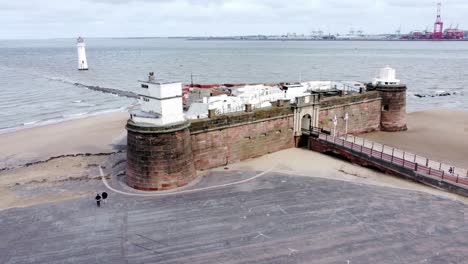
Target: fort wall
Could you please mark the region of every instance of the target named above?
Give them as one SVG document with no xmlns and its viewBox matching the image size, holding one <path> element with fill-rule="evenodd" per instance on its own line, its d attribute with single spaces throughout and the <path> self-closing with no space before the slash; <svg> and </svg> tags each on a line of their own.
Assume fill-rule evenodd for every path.
<svg viewBox="0 0 468 264">
<path fill-rule="evenodd" d="M 160 127 L 146 127 L 134 124 L 130 120 L 127 125 L 127 164 L 126 183 L 131 187 L 141 190 L 165 190 L 183 186 L 192 181 L 196 176 L 191 145 L 191 141 L 190 132 L 188 128 L 189 123 L 183 123 L 172 126 Z"/>
<path fill-rule="evenodd" d="M 326 97 L 320 99 L 320 109 L 318 126 L 327 130 L 332 131 L 333 127 L 333 119 L 336 114 L 338 122 L 336 130 L 340 133 L 345 133 L 345 125 L 346 123 L 344 119 L 346 113 L 348 113 L 348 133 L 362 133 L 376 131 L 380 129 L 381 118 L 382 98 L 381 93 L 377 91 L 370 91 L 368 92 L 342 96 Z"/>
<path fill-rule="evenodd" d="M 265 109 L 259 109 L 253 112 L 241 112 L 217 116 L 210 119 L 203 119 L 193 121 L 190 127 L 191 135 L 191 143 L 194 159 L 195 169 L 202 170 L 222 166 L 251 158 L 258 157 L 270 153 L 289 148 L 294 147 L 294 136 L 293 132 L 294 118 L 292 109 L 289 107 L 272 107 Z"/>
<path fill-rule="evenodd" d="M 196 170 L 203 170 L 223 166 L 296 146 L 297 139 L 305 137 L 302 130 L 312 126 L 332 130 L 334 115 L 338 120 L 337 132 L 345 133 L 345 123 L 344 116 L 348 112 L 348 133 L 361 133 L 379 130 L 384 123 L 387 128 L 401 128 L 405 125 L 403 100 L 400 92 L 375 90 L 361 93 L 321 98 L 317 95 L 295 99 L 297 103 L 290 105 L 280 100 L 276 106 L 252 110 L 252 105 L 246 105 L 245 111 L 218 115 L 211 109 L 208 118 L 161 126 L 152 124 L 136 123 L 130 119 L 127 124 L 128 135 L 127 168 L 126 182 L 131 187 L 143 190 L 166 190 L 186 185 L 196 177 Z M 392 110 L 384 112 L 388 115 L 384 119 L 383 100 Z"/>
</svg>

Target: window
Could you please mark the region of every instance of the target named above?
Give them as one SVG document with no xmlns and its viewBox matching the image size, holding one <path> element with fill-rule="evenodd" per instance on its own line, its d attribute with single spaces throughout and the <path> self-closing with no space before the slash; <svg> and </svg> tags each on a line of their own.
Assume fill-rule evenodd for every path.
<svg viewBox="0 0 468 264">
<path fill-rule="evenodd" d="M 384 105 L 382 110 L 385 111 L 389 111 L 389 105 Z"/>
<path fill-rule="evenodd" d="M 145 97 L 143 97 L 143 101 L 148 102 L 150 101 L 150 99 Z"/>
<path fill-rule="evenodd" d="M 144 84 L 141 84 L 141 87 L 144 88 L 148 89 L 149 88 L 148 85 Z"/>
</svg>

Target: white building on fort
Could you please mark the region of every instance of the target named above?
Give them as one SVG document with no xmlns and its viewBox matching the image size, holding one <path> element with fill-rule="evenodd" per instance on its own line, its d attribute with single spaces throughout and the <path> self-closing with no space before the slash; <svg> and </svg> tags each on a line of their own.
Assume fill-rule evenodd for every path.
<svg viewBox="0 0 468 264">
<path fill-rule="evenodd" d="M 215 96 L 205 97 L 199 101 L 192 102 L 189 107 L 187 112 L 183 112 L 183 102 L 182 83 L 178 82 L 159 82 L 155 80 L 154 73 L 150 73 L 147 81 L 141 81 L 140 93 L 139 93 L 141 105 L 140 109 L 131 111 L 131 120 L 137 123 L 144 123 L 158 126 L 162 126 L 184 122 L 188 119 L 194 119 L 207 118 L 210 110 L 214 110 L 216 114 L 223 114 L 244 111 L 247 104 L 251 105 L 252 109 L 268 107 L 272 106 L 272 102 L 280 100 L 290 100 L 293 104 L 298 97 L 302 97 L 310 95 L 314 92 L 340 91 L 344 94 L 360 92 L 360 89 L 365 89 L 365 84 L 360 82 L 352 81 L 313 81 L 289 84 L 285 85 L 281 88 L 277 85 L 269 85 L 261 84 L 230 87 L 230 95 L 224 94 Z M 380 70 L 378 77 L 374 79 L 373 84 L 396 85 L 401 81 L 395 78 L 395 70 L 389 67 L 386 67 Z"/>
<path fill-rule="evenodd" d="M 182 82 L 157 82 L 153 72 L 150 72 L 147 81 L 140 81 L 141 84 L 140 93 L 139 93 L 141 105 L 140 109 L 130 111 L 131 120 L 137 123 L 144 123 L 157 126 L 162 126 L 184 122 L 187 121 L 183 112 L 182 99 Z"/>
<path fill-rule="evenodd" d="M 372 82 L 373 86 L 382 85 L 398 85 L 400 84 L 400 80 L 396 78 L 396 70 L 388 66 L 379 70 L 378 77 L 374 78 Z"/>
</svg>

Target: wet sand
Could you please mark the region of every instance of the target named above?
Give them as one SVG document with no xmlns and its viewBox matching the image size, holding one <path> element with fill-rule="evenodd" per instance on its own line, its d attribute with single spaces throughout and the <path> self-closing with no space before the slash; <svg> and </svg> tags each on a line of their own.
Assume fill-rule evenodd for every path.
<svg viewBox="0 0 468 264">
<path fill-rule="evenodd" d="M 358 135 L 376 142 L 381 143 L 420 155 L 441 162 L 468 169 L 468 112 L 443 109 L 434 109 L 430 110 L 410 113 L 407 116 L 408 131 L 398 132 L 376 132 Z"/>
<path fill-rule="evenodd" d="M 1 148 L 0 157 L 0 169 L 4 168 L 15 167 L 19 165 L 37 161 L 46 160 L 51 157 L 73 154 L 86 153 L 107 153 L 116 151 L 120 145 L 125 145 L 126 132 L 125 125 L 128 118 L 128 112 L 117 112 L 82 118 L 44 126 L 29 128 L 4 134 L 0 134 L 0 144 Z"/>
</svg>

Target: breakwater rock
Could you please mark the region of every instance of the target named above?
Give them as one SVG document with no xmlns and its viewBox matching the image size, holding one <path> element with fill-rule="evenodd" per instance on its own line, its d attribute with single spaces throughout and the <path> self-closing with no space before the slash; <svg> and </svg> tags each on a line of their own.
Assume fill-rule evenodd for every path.
<svg viewBox="0 0 468 264">
<path fill-rule="evenodd" d="M 122 90 L 111 88 L 101 87 L 99 86 L 87 85 L 79 83 L 74 83 L 75 86 L 82 87 L 95 91 L 103 92 L 104 93 L 108 93 L 123 97 L 134 98 L 136 99 L 139 98 L 139 95 L 133 92 L 129 91 Z"/>
</svg>

